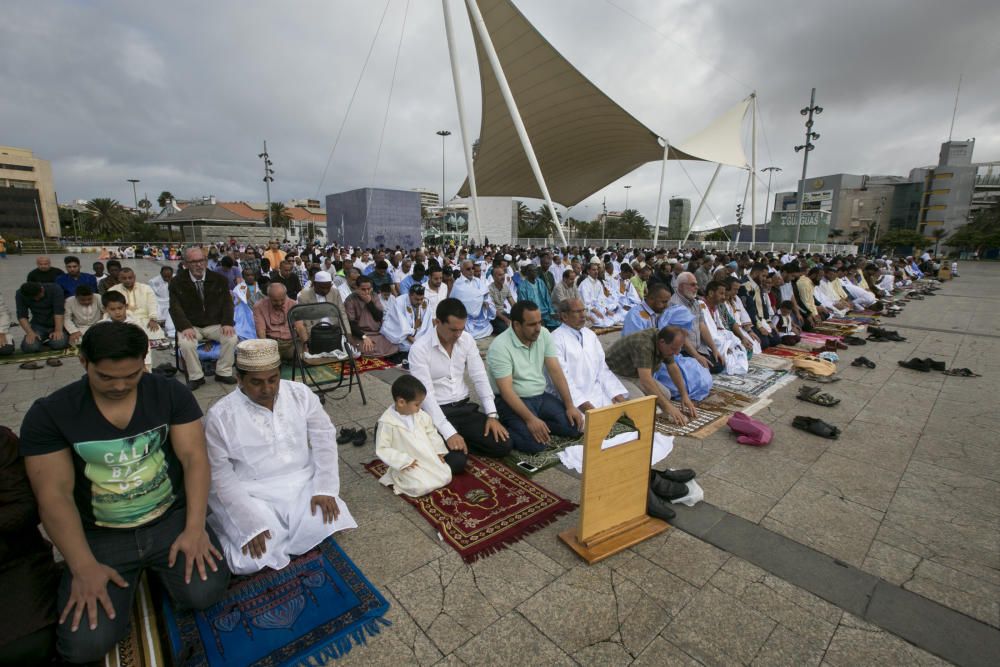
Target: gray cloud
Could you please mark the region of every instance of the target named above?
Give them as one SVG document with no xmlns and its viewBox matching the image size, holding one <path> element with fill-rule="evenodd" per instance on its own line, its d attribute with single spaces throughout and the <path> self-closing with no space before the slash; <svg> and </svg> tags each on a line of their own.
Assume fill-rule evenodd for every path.
<svg viewBox="0 0 1000 667">
<path fill-rule="evenodd" d="M 215 3 L 39 2 L 16 0 L 5 4 L 5 20 L 0 26 L 0 143 L 25 146 L 52 162 L 60 200 L 109 195 L 130 202 L 129 178 L 141 178 L 140 191 L 154 196 L 165 189 L 185 197 L 212 193 L 224 199 L 263 200 L 259 146 L 266 137 L 278 173 L 272 195 L 277 199 L 314 196 L 385 2 Z M 776 1 L 767 3 L 616 0 L 520 0 L 517 5 L 571 62 L 650 128 L 679 143 L 753 90 L 758 90 L 761 111 L 758 165 L 784 168 L 771 189 L 792 189 L 802 164 L 791 147 L 801 142 L 802 122 L 799 112 L 814 85 L 825 113 L 816 120 L 822 138 L 810 158 L 809 175 L 842 172 L 903 175 L 912 167 L 936 162 L 939 143 L 946 138 L 959 71 L 965 75 L 955 137 L 977 136 L 976 160 L 1000 159 L 1000 105 L 997 101 L 1000 7 L 989 0 L 943 3 L 921 0 L 826 3 Z M 411 0 L 377 174 L 375 164 L 406 0 L 390 0 L 384 23 L 320 194 L 367 185 L 440 190 L 441 142 L 434 132 L 445 127 L 455 134 L 446 141 L 447 190 L 453 192 L 465 176 L 440 3 Z M 594 216 L 606 196 L 609 209 L 622 208 L 628 183 L 630 204 L 653 217 L 660 167 L 651 163 L 574 207 L 572 214 Z M 461 3 L 452 0 L 472 134 L 478 134 L 479 86 L 471 36 Z M 744 190 L 745 174 L 724 168 L 709 204 L 728 223 Z M 698 198 L 679 165 L 669 164 L 666 194 Z M 713 166 L 688 163 L 687 170 L 701 189 L 707 184 Z"/>
</svg>

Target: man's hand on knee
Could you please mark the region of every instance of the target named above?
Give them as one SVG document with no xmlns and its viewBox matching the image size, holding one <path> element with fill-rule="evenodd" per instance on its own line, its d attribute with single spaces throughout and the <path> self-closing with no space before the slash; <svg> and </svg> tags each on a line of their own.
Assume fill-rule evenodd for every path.
<svg viewBox="0 0 1000 667">
<path fill-rule="evenodd" d="M 83 614 L 87 613 L 90 630 L 96 630 L 98 621 L 98 605 L 102 606 L 109 619 L 115 620 L 116 612 L 107 591 L 108 581 L 112 582 L 122 588 L 127 588 L 128 584 L 117 571 L 110 567 L 94 561 L 94 563 L 73 574 L 69 599 L 58 621 L 63 625 L 72 612 L 71 631 L 76 632 L 79 627 Z"/>
</svg>

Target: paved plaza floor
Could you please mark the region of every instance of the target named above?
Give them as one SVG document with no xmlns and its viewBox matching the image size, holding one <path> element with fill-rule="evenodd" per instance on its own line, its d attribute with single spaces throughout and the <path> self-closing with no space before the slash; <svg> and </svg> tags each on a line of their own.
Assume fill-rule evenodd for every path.
<svg viewBox="0 0 1000 667">
<path fill-rule="evenodd" d="M 682 665 L 785 664 L 998 664 L 1000 653 L 1000 300 L 997 292 L 1000 264 L 968 262 L 935 296 L 909 303 L 901 316 L 882 322 L 908 339 L 901 343 L 870 343 L 841 353 L 840 382 L 823 386 L 842 401 L 829 409 L 795 400 L 800 380 L 779 390 L 758 417 L 774 427 L 774 442 L 763 448 L 739 446 L 725 428 L 702 440 L 678 438 L 667 465 L 697 469 L 706 502 L 679 514 L 674 529 L 596 565 L 583 564 L 556 536 L 579 519 L 576 511 L 502 551 L 467 566 L 411 507 L 385 490 L 362 467 L 374 457 L 374 445 L 340 447 L 342 494 L 360 527 L 337 537 L 339 544 L 389 600 L 391 627 L 339 662 L 347 664 L 383 665 L 484 664 Z M 32 402 L 81 376 L 76 360 L 66 359 L 63 367 L 29 371 L 12 364 L 0 366 L 0 422 L 16 431 Z M 357 392 L 325 406 L 337 426 L 371 429 L 389 402 L 389 371 L 362 375 L 368 403 L 363 406 Z M 899 368 L 897 360 L 928 356 L 981 373 L 981 378 L 960 378 Z M 27 256 L 0 260 L 0 292 L 12 311 L 15 290 L 35 261 Z M 792 417 L 799 414 L 821 417 L 844 430 L 839 440 L 828 441 L 791 429 Z M 556 466 L 533 480 L 570 500 L 579 501 L 579 478 Z M 210 381 L 195 394 L 204 409 L 231 389 Z M 147 260 L 129 261 L 143 281 L 155 274 L 159 265 Z M 876 362 L 876 369 L 850 367 L 849 362 L 861 354 Z M 171 356 L 158 352 L 154 365 Z"/>
</svg>

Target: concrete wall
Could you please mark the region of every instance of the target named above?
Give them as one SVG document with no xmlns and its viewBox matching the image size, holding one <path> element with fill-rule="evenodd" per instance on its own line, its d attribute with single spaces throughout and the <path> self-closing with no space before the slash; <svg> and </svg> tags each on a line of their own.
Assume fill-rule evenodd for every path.
<svg viewBox="0 0 1000 667">
<path fill-rule="evenodd" d="M 517 208 L 515 200 L 509 197 L 479 197 L 479 208 L 481 219 L 480 227 L 483 237 L 488 238 L 491 244 L 511 244 L 517 235 Z M 469 207 L 470 225 L 470 234 L 475 228 L 475 215 L 471 198 L 458 200 Z"/>
<path fill-rule="evenodd" d="M 46 236 L 51 237 L 58 237 L 60 233 L 58 210 L 50 163 L 46 160 L 35 157 L 31 150 L 4 146 L 0 146 L 0 165 L 10 165 L 6 167 L 0 166 L 0 187 L 37 191 L 39 213 Z M 7 216 L 0 208 L 0 230 L 8 230 L 9 234 L 25 238 L 38 237 L 39 233 L 37 220 L 32 206 L 28 215 L 11 213 L 8 220 L 4 220 Z M 12 210 L 24 208 L 11 200 Z"/>
</svg>

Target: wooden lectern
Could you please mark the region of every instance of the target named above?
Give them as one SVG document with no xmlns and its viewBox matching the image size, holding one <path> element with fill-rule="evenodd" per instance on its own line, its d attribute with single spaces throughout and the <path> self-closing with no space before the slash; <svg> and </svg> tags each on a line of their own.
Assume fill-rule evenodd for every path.
<svg viewBox="0 0 1000 667">
<path fill-rule="evenodd" d="M 649 396 L 586 412 L 580 520 L 578 528 L 561 532 L 559 537 L 591 565 L 668 529 L 669 525 L 664 521 L 648 516 L 646 512 L 656 405 L 656 397 Z M 636 426 L 639 439 L 602 449 L 602 445 L 612 427 L 623 416 L 627 416 Z"/>
</svg>

